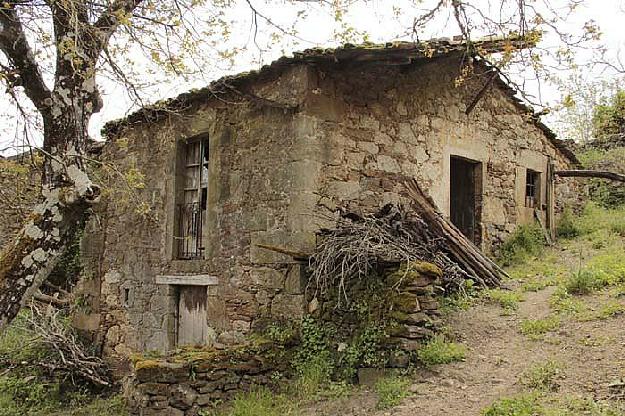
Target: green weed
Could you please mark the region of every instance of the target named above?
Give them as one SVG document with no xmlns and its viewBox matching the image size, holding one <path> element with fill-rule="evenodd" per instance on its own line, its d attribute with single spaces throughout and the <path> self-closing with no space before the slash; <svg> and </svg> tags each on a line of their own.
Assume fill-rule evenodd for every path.
<svg viewBox="0 0 625 416">
<path fill-rule="evenodd" d="M 570 209 L 566 208 L 558 220 L 557 227 L 557 236 L 561 238 L 565 238 L 570 239 L 576 237 L 580 235 L 580 230 L 576 223 L 575 218 Z"/>
<path fill-rule="evenodd" d="M 519 302 L 524 300 L 523 296 L 519 293 L 507 290 L 499 289 L 491 289 L 484 292 L 485 298 L 496 304 L 500 305 L 506 312 L 512 312 L 518 310 Z"/>
<path fill-rule="evenodd" d="M 529 389 L 541 391 L 557 391 L 559 387 L 558 380 L 561 375 L 562 367 L 559 363 L 550 360 L 543 363 L 535 364 L 523 373 L 520 379 L 521 383 Z"/>
<path fill-rule="evenodd" d="M 384 377 L 377 381 L 374 387 L 378 395 L 377 409 L 387 409 L 399 405 L 403 399 L 409 396 L 408 388 L 410 385 L 410 380 L 405 377 Z"/>
<path fill-rule="evenodd" d="M 286 416 L 295 415 L 297 410 L 297 406 L 295 402 L 283 395 L 274 394 L 266 388 L 257 388 L 247 393 L 238 395 L 234 400 L 232 404 L 232 410 L 226 415 L 231 416 Z"/>
<path fill-rule="evenodd" d="M 518 227 L 515 232 L 511 234 L 501 247 L 498 254 L 498 261 L 504 266 L 508 266 L 521 263 L 531 256 L 537 256 L 545 246 L 545 239 L 541 228 L 537 224 L 531 225 L 523 225 Z"/>
<path fill-rule="evenodd" d="M 599 283 L 595 274 L 590 270 L 581 270 L 575 273 L 574 273 L 567 279 L 565 283 L 565 287 L 568 293 L 580 295 L 585 295 L 591 293 L 600 287 Z"/>
<path fill-rule="evenodd" d="M 520 327 L 520 332 L 524 335 L 528 336 L 531 338 L 539 338 L 540 336 L 558 329 L 560 325 L 560 321 L 558 317 L 552 316 L 544 319 L 530 320 L 526 319 L 521 322 Z"/>
<path fill-rule="evenodd" d="M 607 319 L 614 316 L 625 313 L 625 305 L 622 304 L 616 301 L 612 300 L 602 305 L 596 316 L 599 319 Z"/>
<path fill-rule="evenodd" d="M 425 366 L 429 367 L 434 365 L 443 364 L 464 360 L 467 350 L 463 345 L 446 341 L 445 338 L 439 335 L 433 338 L 417 351 L 417 357 Z"/>
<path fill-rule="evenodd" d="M 500 399 L 482 411 L 482 416 L 534 416 L 542 414 L 543 409 L 538 399 L 538 395 L 534 393 L 529 394 L 525 394 L 513 397 Z"/>
</svg>

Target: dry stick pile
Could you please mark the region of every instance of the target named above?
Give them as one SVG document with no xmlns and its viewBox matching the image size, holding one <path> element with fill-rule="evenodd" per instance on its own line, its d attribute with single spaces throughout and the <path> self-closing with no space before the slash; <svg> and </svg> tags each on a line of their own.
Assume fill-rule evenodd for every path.
<svg viewBox="0 0 625 416">
<path fill-rule="evenodd" d="M 462 290 L 464 281 L 469 278 L 483 286 L 498 286 L 505 273 L 475 246 L 454 226 L 437 211 L 434 204 L 421 190 L 415 181 L 406 184 L 407 193 L 414 200 L 408 210 L 401 206 L 387 205 L 378 214 L 363 216 L 349 214 L 342 216 L 334 229 L 321 230 L 321 242 L 309 260 L 312 273 L 310 282 L 316 290 L 325 293 L 331 288 L 337 288 L 342 297 L 346 297 L 346 289 L 350 281 L 368 276 L 381 266 L 416 261 L 426 261 L 437 265 L 444 272 L 443 285 L 447 291 Z"/>
<path fill-rule="evenodd" d="M 60 371 L 66 373 L 73 378 L 77 377 L 90 382 L 97 386 L 110 386 L 111 384 L 108 374 L 108 368 L 102 359 L 89 353 L 69 328 L 60 315 L 62 311 L 57 309 L 42 307 L 33 302 L 29 305 L 31 313 L 27 315 L 27 324 L 43 343 L 54 351 L 56 357 L 50 357 L 46 362 L 42 362 L 38 364 L 53 371 Z"/>
</svg>

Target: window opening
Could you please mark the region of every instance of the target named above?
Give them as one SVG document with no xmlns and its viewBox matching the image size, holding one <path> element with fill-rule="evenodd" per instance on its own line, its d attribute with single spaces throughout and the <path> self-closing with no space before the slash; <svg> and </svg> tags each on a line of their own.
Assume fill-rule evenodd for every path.
<svg viewBox="0 0 625 416">
<path fill-rule="evenodd" d="M 539 198 L 540 182 L 540 173 L 529 169 L 527 169 L 526 174 L 525 206 L 529 208 L 540 208 Z"/>
<path fill-rule="evenodd" d="M 176 205 L 178 226 L 178 259 L 200 259 L 204 257 L 203 228 L 208 196 L 208 175 L 209 151 L 207 138 L 189 140 L 184 146 L 183 151 L 182 193 L 181 202 Z"/>
</svg>

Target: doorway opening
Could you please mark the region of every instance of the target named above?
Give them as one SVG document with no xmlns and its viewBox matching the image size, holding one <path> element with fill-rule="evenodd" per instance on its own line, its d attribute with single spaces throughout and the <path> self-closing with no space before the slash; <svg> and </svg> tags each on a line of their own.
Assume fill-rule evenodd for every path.
<svg viewBox="0 0 625 416">
<path fill-rule="evenodd" d="M 479 247 L 481 244 L 481 222 L 482 200 L 482 163 L 457 156 L 451 156 L 450 163 L 450 218 L 453 224 L 471 241 Z"/>
</svg>

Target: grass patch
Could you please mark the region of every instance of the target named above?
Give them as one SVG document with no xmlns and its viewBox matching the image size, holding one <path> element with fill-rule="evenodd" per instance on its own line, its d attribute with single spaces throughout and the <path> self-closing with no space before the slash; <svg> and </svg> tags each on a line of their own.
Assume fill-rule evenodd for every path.
<svg viewBox="0 0 625 416">
<path fill-rule="evenodd" d="M 591 293 L 600 287 L 600 284 L 595 274 L 590 270 L 581 270 L 575 273 L 574 273 L 565 281 L 564 286 L 568 293 L 572 294 L 581 295 L 585 295 Z"/>
<path fill-rule="evenodd" d="M 534 416 L 542 414 L 543 409 L 538 399 L 538 395 L 534 393 L 530 393 L 508 398 L 503 398 L 498 400 L 482 411 L 482 416 Z"/>
<path fill-rule="evenodd" d="M 625 313 L 625 305 L 613 300 L 611 300 L 606 303 L 602 305 L 596 315 L 598 319 L 607 319 L 617 315 Z"/>
<path fill-rule="evenodd" d="M 297 404 L 292 400 L 283 395 L 276 395 L 266 388 L 261 387 L 240 395 L 236 396 L 232 404 L 232 409 L 224 415 L 231 416 L 288 416 L 295 415 L 297 411 Z"/>
<path fill-rule="evenodd" d="M 544 416 L 577 416 L 581 415 L 590 416 L 621 416 L 625 414 L 625 404 L 605 401 L 597 401 L 591 398 L 578 398 L 566 397 L 555 405 L 551 405 L 545 409 Z"/>
<path fill-rule="evenodd" d="M 519 226 L 508 238 L 501 246 L 498 255 L 498 260 L 502 266 L 509 266 L 522 263 L 530 257 L 539 255 L 546 243 L 540 226 L 536 224 Z"/>
<path fill-rule="evenodd" d="M 507 290 L 499 289 L 491 289 L 484 292 L 484 297 L 488 300 L 499 305 L 507 312 L 513 312 L 519 309 L 519 302 L 524 300 L 523 296 L 519 293 Z"/>
<path fill-rule="evenodd" d="M 374 387 L 378 395 L 378 402 L 376 406 L 379 409 L 387 409 L 399 405 L 403 399 L 409 396 L 408 388 L 410 385 L 410 380 L 405 377 L 399 377 L 384 377 L 377 381 Z"/>
<path fill-rule="evenodd" d="M 552 316 L 547 318 L 543 319 L 532 320 L 526 319 L 521 322 L 520 327 L 520 332 L 525 335 L 531 338 L 538 338 L 542 335 L 557 330 L 560 326 L 560 320 L 557 316 Z"/>
<path fill-rule="evenodd" d="M 578 318 L 582 317 L 590 313 L 588 306 L 585 302 L 569 294 L 566 288 L 560 285 L 551 296 L 549 302 L 553 311 Z"/>
<path fill-rule="evenodd" d="M 466 347 L 457 343 L 446 341 L 444 337 L 439 335 L 433 338 L 417 351 L 417 357 L 424 365 L 428 367 L 436 365 L 449 363 L 464 360 L 466 353 Z"/>
<path fill-rule="evenodd" d="M 80 407 L 65 410 L 48 415 L 51 416 L 91 416 L 95 415 L 100 416 L 117 416 L 128 415 L 128 411 L 125 404 L 125 401 L 121 395 L 115 395 L 107 398 L 98 398 Z"/>
<path fill-rule="evenodd" d="M 562 366 L 554 361 L 550 360 L 543 363 L 534 365 L 524 372 L 519 381 L 526 387 L 533 390 L 554 392 L 558 390 L 559 386 L 558 379 L 560 378 L 562 371 Z"/>
</svg>

